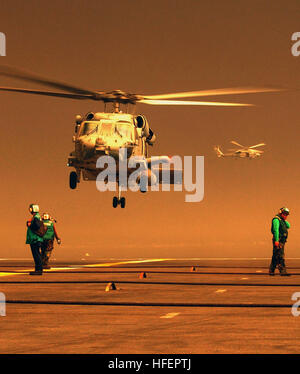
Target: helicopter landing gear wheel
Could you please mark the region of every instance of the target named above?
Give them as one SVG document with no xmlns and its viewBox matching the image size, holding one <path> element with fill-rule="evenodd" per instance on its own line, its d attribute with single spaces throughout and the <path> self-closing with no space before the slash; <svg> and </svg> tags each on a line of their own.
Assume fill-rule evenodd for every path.
<svg viewBox="0 0 300 374">
<path fill-rule="evenodd" d="M 114 198 L 113 196 L 113 199 L 112 204 L 115 209 L 118 205 L 121 205 L 121 208 L 125 208 L 126 202 L 126 201 L 125 197 L 123 197 L 119 199 L 119 198 L 115 196 Z"/>
<path fill-rule="evenodd" d="M 116 208 L 117 207 L 119 202 L 117 197 L 115 195 L 113 198 L 113 202 L 112 203 L 114 208 Z"/>
<path fill-rule="evenodd" d="M 126 201 L 125 197 L 122 197 L 119 201 L 119 202 L 121 206 L 121 208 L 125 208 L 126 202 Z"/>
<path fill-rule="evenodd" d="M 71 189 L 76 189 L 78 180 L 77 173 L 73 171 L 70 174 L 69 181 L 69 185 Z"/>
</svg>

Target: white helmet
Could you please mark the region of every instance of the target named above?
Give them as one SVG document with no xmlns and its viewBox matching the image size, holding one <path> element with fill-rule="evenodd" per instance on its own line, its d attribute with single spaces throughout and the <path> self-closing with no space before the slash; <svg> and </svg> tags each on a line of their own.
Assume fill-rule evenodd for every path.
<svg viewBox="0 0 300 374">
<path fill-rule="evenodd" d="M 279 212 L 280 214 L 289 215 L 290 213 L 289 209 L 287 207 L 284 207 L 280 208 Z"/>
</svg>

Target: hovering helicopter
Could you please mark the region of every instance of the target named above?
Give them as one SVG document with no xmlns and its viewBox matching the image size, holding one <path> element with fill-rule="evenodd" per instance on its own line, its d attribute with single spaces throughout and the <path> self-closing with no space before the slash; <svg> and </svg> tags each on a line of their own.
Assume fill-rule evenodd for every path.
<svg viewBox="0 0 300 374">
<path fill-rule="evenodd" d="M 281 91 L 281 88 L 255 87 L 249 87 L 217 89 L 154 95 L 146 95 L 134 94 L 118 90 L 108 92 L 91 90 L 39 76 L 19 69 L 7 66 L 0 66 L 0 76 L 9 77 L 40 84 L 44 86 L 65 91 L 64 92 L 22 88 L 0 87 L 0 91 L 26 93 L 70 99 L 100 101 L 104 102 L 104 111 L 94 113 L 90 112 L 83 116 L 77 114 L 75 122 L 75 132 L 73 138 L 75 145 L 74 149 L 69 155 L 67 166 L 76 169 L 70 172 L 69 185 L 71 189 L 75 189 L 81 178 L 86 181 L 95 181 L 100 170 L 96 166 L 96 161 L 102 155 L 112 156 L 118 164 L 120 149 L 126 149 L 128 159 L 132 156 L 139 156 L 147 162 L 147 175 L 149 186 L 153 178 L 150 168 L 154 158 L 149 158 L 148 148 L 155 143 L 156 136 L 144 115 L 129 112 L 130 105 L 134 106 L 138 103 L 152 105 L 186 105 L 239 107 L 244 106 L 252 106 L 252 104 L 218 102 L 174 100 L 180 98 L 252 93 Z M 123 209 L 125 206 L 125 198 L 121 196 L 121 187 L 118 176 L 116 180 L 118 186 L 119 194 L 113 198 L 113 207 L 116 208 L 119 204 Z M 167 156 L 160 156 L 156 158 L 156 163 L 169 161 Z M 174 183 L 174 170 L 170 169 L 170 184 Z M 125 108 L 125 113 L 119 109 L 121 105 Z M 113 107 L 111 111 L 107 110 L 108 104 Z M 161 164 L 159 172 L 161 176 Z M 160 177 L 158 183 L 162 183 Z"/>
<path fill-rule="evenodd" d="M 238 149 L 229 149 L 228 151 L 232 153 L 228 153 L 224 154 L 221 150 L 219 146 L 215 146 L 214 149 L 218 157 L 229 157 L 248 158 L 256 158 L 261 156 L 261 154 L 265 151 L 255 149 L 255 148 L 260 147 L 266 145 L 265 143 L 261 143 L 253 146 L 247 147 L 244 146 L 240 144 L 235 141 L 231 141 L 231 143 L 242 148 Z"/>
</svg>

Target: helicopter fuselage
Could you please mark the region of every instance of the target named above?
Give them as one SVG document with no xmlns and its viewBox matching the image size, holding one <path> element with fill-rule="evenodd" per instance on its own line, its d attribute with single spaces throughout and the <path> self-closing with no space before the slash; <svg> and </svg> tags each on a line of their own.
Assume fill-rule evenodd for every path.
<svg viewBox="0 0 300 374">
<path fill-rule="evenodd" d="M 246 158 L 255 158 L 260 156 L 261 155 L 260 153 L 253 150 L 238 150 L 233 154 L 231 155 L 235 157 Z"/>
<path fill-rule="evenodd" d="M 75 147 L 74 151 L 70 155 L 68 161 L 68 166 L 75 167 L 79 183 L 81 173 L 84 180 L 95 180 L 99 171 L 96 167 L 96 163 L 99 157 L 104 156 L 112 156 L 118 165 L 119 159 L 119 153 L 120 149 L 127 149 L 126 157 L 137 156 L 148 157 L 148 146 L 154 144 L 155 136 L 149 126 L 145 117 L 140 115 L 136 116 L 125 113 L 88 113 L 84 119 L 77 120 L 73 140 Z"/>
</svg>

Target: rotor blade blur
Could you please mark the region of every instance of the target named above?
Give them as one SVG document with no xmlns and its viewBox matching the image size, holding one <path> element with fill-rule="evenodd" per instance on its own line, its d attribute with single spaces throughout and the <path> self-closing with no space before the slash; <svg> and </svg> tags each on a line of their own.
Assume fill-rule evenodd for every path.
<svg viewBox="0 0 300 374">
<path fill-rule="evenodd" d="M 232 103 L 219 102 L 193 101 L 184 101 L 164 100 L 139 100 L 138 102 L 146 104 L 155 105 L 192 105 L 213 106 L 253 106 L 253 104 Z"/>
<path fill-rule="evenodd" d="M 42 95 L 49 96 L 66 98 L 75 99 L 91 99 L 91 97 L 87 95 L 72 94 L 56 92 L 45 91 L 39 90 L 35 90 L 19 88 L 1 87 L 0 86 L 0 91 L 15 92 L 25 93 Z"/>
<path fill-rule="evenodd" d="M 240 144 L 235 141 L 231 141 L 231 143 L 243 148 L 248 148 Z"/>
<path fill-rule="evenodd" d="M 262 143 L 252 146 L 249 147 L 250 149 L 262 146 L 267 145 L 265 143 Z"/>
<path fill-rule="evenodd" d="M 95 99 L 102 94 L 95 91 L 93 91 L 74 86 L 66 83 L 60 82 L 35 75 L 35 74 L 28 72 L 15 68 L 3 65 L 0 65 L 0 75 L 2 76 L 14 78 L 30 82 L 38 83 L 46 86 L 63 90 L 73 93 L 87 95 L 92 95 Z"/>
<path fill-rule="evenodd" d="M 219 89 L 205 90 L 186 92 L 175 93 L 163 94 L 156 95 L 144 96 L 144 100 L 145 99 L 153 100 L 152 99 L 158 100 L 163 99 L 170 99 L 190 97 L 211 96 L 224 95 L 245 94 L 252 93 L 275 92 L 287 90 L 283 88 L 269 87 L 238 87 L 236 88 L 225 88 Z"/>
</svg>

